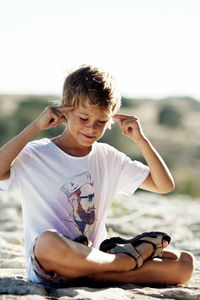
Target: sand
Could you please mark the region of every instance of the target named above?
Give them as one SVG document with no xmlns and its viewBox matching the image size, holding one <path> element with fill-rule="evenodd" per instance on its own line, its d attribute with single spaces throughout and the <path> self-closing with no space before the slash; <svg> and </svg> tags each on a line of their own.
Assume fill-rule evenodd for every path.
<svg viewBox="0 0 200 300">
<path fill-rule="evenodd" d="M 42 285 L 29 282 L 26 277 L 25 266 L 24 247 L 20 200 L 18 195 L 5 193 L 0 193 L 0 222 L 1 226 L 0 231 L 0 299 L 61 299 L 93 299 L 97 300 L 108 299 L 134 299 L 138 300 L 143 299 L 174 299 L 187 300 L 200 299 L 200 230 L 200 220 L 199 216 L 200 208 L 200 201 L 191 199 L 183 196 L 162 196 L 149 193 L 138 193 L 132 198 L 121 197 L 117 201 L 119 204 L 112 209 L 107 222 L 107 225 L 110 235 L 119 235 L 127 237 L 133 236 L 145 231 L 153 230 L 166 231 L 171 235 L 172 241 L 168 248 L 175 249 L 182 249 L 190 251 L 196 256 L 196 269 L 192 278 L 188 283 L 184 285 L 161 287 L 145 287 L 132 284 L 114 285 L 98 287 L 88 287 L 84 286 L 55 289 L 45 289 Z"/>
</svg>

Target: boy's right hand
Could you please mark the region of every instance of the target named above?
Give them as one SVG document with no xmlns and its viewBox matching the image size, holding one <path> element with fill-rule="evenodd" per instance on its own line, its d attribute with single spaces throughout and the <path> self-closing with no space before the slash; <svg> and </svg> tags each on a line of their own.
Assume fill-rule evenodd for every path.
<svg viewBox="0 0 200 300">
<path fill-rule="evenodd" d="M 33 123 L 40 131 L 49 129 L 53 127 L 55 128 L 56 127 L 60 124 L 64 123 L 63 122 L 66 118 L 67 113 L 73 110 L 74 110 L 74 106 L 65 107 L 61 106 L 59 107 L 49 107 L 45 108 L 43 112 L 38 116 L 38 118 L 33 121 Z"/>
</svg>

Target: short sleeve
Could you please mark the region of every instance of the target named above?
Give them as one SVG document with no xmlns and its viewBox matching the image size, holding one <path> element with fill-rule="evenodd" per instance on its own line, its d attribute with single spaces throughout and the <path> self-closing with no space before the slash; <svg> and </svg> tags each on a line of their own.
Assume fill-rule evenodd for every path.
<svg viewBox="0 0 200 300">
<path fill-rule="evenodd" d="M 19 187 L 21 178 L 23 165 L 26 160 L 30 159 L 30 147 L 31 143 L 28 143 L 26 147 L 22 149 L 22 150 L 18 155 L 14 161 L 10 169 L 10 177 L 8 180 L 4 180 L 0 181 L 0 191 L 12 191 Z"/>
<path fill-rule="evenodd" d="M 140 162 L 135 160 L 133 161 L 128 157 L 124 154 L 121 155 L 121 159 L 123 159 L 123 162 L 121 166 L 121 170 L 120 172 L 118 184 L 117 191 L 118 192 L 124 193 L 132 195 L 137 189 L 142 182 L 146 179 L 149 174 L 149 167 L 144 164 Z"/>
<path fill-rule="evenodd" d="M 15 176 L 16 171 L 15 170 L 15 166 L 13 165 L 10 170 L 10 178 L 6 180 L 0 180 L 0 191 L 10 191 L 14 189 L 15 188 L 16 178 L 16 174 Z"/>
</svg>

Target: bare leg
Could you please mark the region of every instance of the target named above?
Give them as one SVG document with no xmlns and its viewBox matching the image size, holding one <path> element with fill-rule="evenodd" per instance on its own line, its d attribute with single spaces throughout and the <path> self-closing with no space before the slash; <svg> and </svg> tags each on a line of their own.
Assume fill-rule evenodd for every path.
<svg viewBox="0 0 200 300">
<path fill-rule="evenodd" d="M 184 266 L 184 257 L 176 260 L 169 259 L 157 260 L 150 260 L 144 264 L 144 266 L 138 270 L 133 271 L 136 265 L 136 263 L 134 259 L 125 254 L 108 254 L 75 242 L 69 240 L 60 235 L 55 231 L 50 230 L 43 233 L 38 239 L 36 244 L 35 253 L 37 259 L 42 267 L 47 271 L 54 271 L 59 274 L 68 278 L 76 278 L 95 274 L 94 279 L 95 281 L 141 283 L 149 283 L 150 278 L 155 283 L 159 283 L 167 282 L 168 284 L 173 283 L 180 283 L 177 278 L 171 279 L 172 272 L 177 271 L 182 272 L 181 266 Z M 144 260 L 148 258 L 154 250 L 151 244 L 143 243 L 136 248 L 141 254 Z"/>
<path fill-rule="evenodd" d="M 54 271 L 59 274 L 66 277 L 70 278 L 74 278 L 83 276 L 87 276 L 93 274 L 111 271 L 119 272 L 120 271 L 127 271 L 135 268 L 136 264 L 135 260 L 129 256 L 121 253 L 116 255 L 114 254 L 108 254 L 98 250 L 70 240 L 62 236 L 55 231 L 51 230 L 44 232 L 38 239 L 36 243 L 35 250 L 35 255 L 38 261 L 43 268 L 47 271 Z M 142 256 L 144 260 L 149 257 L 153 253 L 153 249 L 152 245 L 145 243 L 137 247 Z"/>
<path fill-rule="evenodd" d="M 93 281 L 103 282 L 122 283 L 148 284 L 164 285 L 177 284 L 182 284 L 187 282 L 191 278 L 194 268 L 194 258 L 190 253 L 181 251 L 178 256 L 172 252 L 167 252 L 166 256 L 171 258 L 165 258 L 160 259 L 156 258 L 152 260 L 147 260 L 140 269 L 135 270 L 131 270 L 127 272 L 108 272 L 97 274 L 93 277 Z"/>
</svg>

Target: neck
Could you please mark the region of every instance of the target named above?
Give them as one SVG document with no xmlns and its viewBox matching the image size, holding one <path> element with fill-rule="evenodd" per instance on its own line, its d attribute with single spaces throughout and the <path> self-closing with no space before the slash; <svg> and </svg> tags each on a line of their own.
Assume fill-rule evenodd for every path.
<svg viewBox="0 0 200 300">
<path fill-rule="evenodd" d="M 73 137 L 68 138 L 66 134 L 65 136 L 65 132 L 59 136 L 56 138 L 55 138 L 53 142 L 58 146 L 61 150 L 70 155 L 79 157 L 87 155 L 92 150 L 92 146 L 86 147 L 78 147 L 75 142 L 74 144 Z"/>
</svg>

